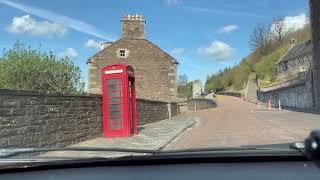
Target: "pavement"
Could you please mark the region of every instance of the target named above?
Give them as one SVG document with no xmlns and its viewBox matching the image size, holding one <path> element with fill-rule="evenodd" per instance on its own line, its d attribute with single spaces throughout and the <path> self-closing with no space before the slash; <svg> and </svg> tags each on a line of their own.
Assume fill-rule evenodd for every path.
<svg viewBox="0 0 320 180">
<path fill-rule="evenodd" d="M 143 149 L 154 150 L 159 150 L 165 147 L 169 143 L 173 140 L 181 133 L 195 124 L 197 118 L 194 116 L 184 115 L 180 115 L 182 116 L 177 116 L 170 119 L 164 120 L 154 123 L 143 125 L 138 127 L 138 135 L 133 136 L 126 138 L 107 138 L 101 137 L 82 142 L 71 146 L 72 147 L 102 147 L 106 148 L 110 147 L 117 148 Z M 49 152 L 41 155 L 41 156 L 60 157 L 114 157 L 128 155 L 135 153 L 127 153 L 107 152 L 103 153 L 99 152 L 84 152 L 59 151 L 55 152 Z"/>
<path fill-rule="evenodd" d="M 296 141 L 301 141 L 305 139 L 313 129 L 320 128 L 320 115 L 284 110 L 279 110 L 275 109 L 269 110 L 265 107 L 261 106 L 261 109 L 258 109 L 256 104 L 244 101 L 240 98 L 227 96 L 217 96 L 219 106 L 213 109 L 203 110 L 191 113 L 188 115 L 201 117 L 200 119 L 193 128 L 183 132 L 181 135 L 165 147 L 165 149 L 203 148 L 214 147 L 232 147 L 246 145 L 258 145 L 265 144 L 288 143 Z"/>
<path fill-rule="evenodd" d="M 257 97 L 257 91 L 259 88 L 257 84 L 256 73 L 251 73 L 248 78 L 247 93 L 247 99 L 251 102 L 257 102 L 258 98 Z"/>
<path fill-rule="evenodd" d="M 280 110 L 274 109 L 270 110 L 262 104 L 259 110 L 256 104 L 245 101 L 241 98 L 217 95 L 218 107 L 210 109 L 191 112 L 154 123 L 138 126 L 139 134 L 128 138 L 106 138 L 100 137 L 86 141 L 73 145 L 73 147 L 114 147 L 140 149 L 159 150 L 163 149 L 168 150 L 192 148 L 233 147 L 252 145 L 287 143 L 298 141 L 303 141 L 313 129 L 320 128 L 320 115 L 297 112 L 286 110 Z M 107 152 L 103 153 L 93 152 L 49 152 L 41 156 L 67 157 L 114 157 L 132 154 L 135 153 L 125 153 Z"/>
</svg>

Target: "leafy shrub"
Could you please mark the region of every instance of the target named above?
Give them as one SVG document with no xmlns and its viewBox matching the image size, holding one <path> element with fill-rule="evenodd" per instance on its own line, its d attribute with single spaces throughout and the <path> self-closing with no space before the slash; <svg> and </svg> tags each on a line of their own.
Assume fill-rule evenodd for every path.
<svg viewBox="0 0 320 180">
<path fill-rule="evenodd" d="M 42 53 L 35 50 L 30 47 L 26 48 L 23 44 L 18 41 L 11 49 L 5 50 L 2 58 L 0 58 L 0 88 L 11 89 L 38 90 L 45 90 L 53 92 L 64 93 L 83 93 L 84 89 L 84 84 L 83 80 L 81 76 L 81 70 L 67 57 L 59 59 L 51 52 L 47 53 Z"/>
</svg>

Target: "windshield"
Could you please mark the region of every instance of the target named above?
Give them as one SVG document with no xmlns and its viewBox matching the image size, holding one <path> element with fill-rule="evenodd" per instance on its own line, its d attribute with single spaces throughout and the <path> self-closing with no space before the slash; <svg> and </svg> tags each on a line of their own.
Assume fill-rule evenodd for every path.
<svg viewBox="0 0 320 180">
<path fill-rule="evenodd" d="M 160 0 L 156 1 L 86 1 L 58 0 L 54 1 L 32 0 L 0 0 L 0 152 L 1 156 L 17 151 L 15 148 L 29 148 L 28 157 L 115 157 L 127 155 L 148 155 L 159 151 L 207 148 L 226 148 L 288 143 L 303 141 L 311 131 L 320 127 L 320 49 L 319 4 L 318 0 L 287 0 L 277 1 L 273 0 L 219 1 Z M 96 150 L 89 148 L 108 148 Z"/>
</svg>

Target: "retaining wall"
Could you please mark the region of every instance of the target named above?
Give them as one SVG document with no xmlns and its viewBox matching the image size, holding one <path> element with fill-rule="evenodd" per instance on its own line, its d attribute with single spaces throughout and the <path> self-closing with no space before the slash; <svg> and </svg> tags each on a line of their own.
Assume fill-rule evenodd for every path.
<svg viewBox="0 0 320 180">
<path fill-rule="evenodd" d="M 271 102 L 271 104 L 278 104 L 278 100 L 280 100 L 283 107 L 295 108 L 308 110 L 313 109 L 314 105 L 313 98 L 312 75 L 310 72 L 306 72 L 308 73 L 300 74 L 298 77 L 291 80 L 287 81 L 268 87 L 264 88 L 259 88 L 261 89 L 257 91 L 257 95 L 260 101 L 267 102 L 269 99 Z"/>
<path fill-rule="evenodd" d="M 42 91 L 10 90 L 0 89 L 0 147 L 54 147 L 60 147 L 69 145 L 93 138 L 98 137 L 102 135 L 102 106 L 101 95 L 64 95 L 52 94 Z M 170 103 L 170 110 L 167 102 L 154 101 L 137 99 L 137 116 L 139 125 L 159 121 L 177 115 L 177 103 Z"/>
<path fill-rule="evenodd" d="M 195 111 L 200 110 L 213 108 L 217 107 L 217 106 L 216 102 L 211 99 L 194 99 L 187 101 L 188 111 Z"/>
</svg>

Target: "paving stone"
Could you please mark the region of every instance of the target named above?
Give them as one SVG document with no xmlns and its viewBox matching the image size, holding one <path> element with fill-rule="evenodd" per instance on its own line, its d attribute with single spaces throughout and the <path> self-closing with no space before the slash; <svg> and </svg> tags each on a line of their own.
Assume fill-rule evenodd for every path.
<svg viewBox="0 0 320 180">
<path fill-rule="evenodd" d="M 146 124 L 138 127 L 142 130 L 137 135 L 126 138 L 105 138 L 101 137 L 82 142 L 71 146 L 73 147 L 105 147 L 124 148 L 143 149 L 154 150 L 158 150 L 162 148 L 166 145 L 186 129 L 194 125 L 195 123 L 195 116 L 190 116 L 184 115 L 182 116 L 177 116 L 170 119 L 164 120 L 154 123 Z M 112 156 L 112 157 L 132 154 L 134 153 L 125 153 L 109 152 L 105 153 L 95 152 L 64 152 L 52 152 L 46 153 L 40 156 L 68 157 L 90 157 L 97 156 L 108 157 Z"/>
</svg>

